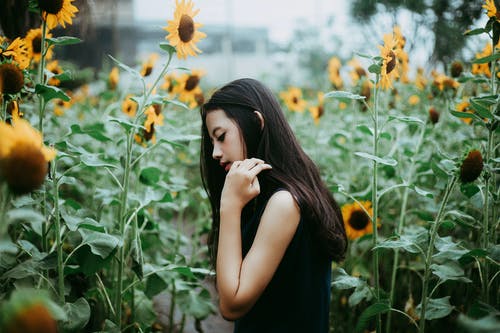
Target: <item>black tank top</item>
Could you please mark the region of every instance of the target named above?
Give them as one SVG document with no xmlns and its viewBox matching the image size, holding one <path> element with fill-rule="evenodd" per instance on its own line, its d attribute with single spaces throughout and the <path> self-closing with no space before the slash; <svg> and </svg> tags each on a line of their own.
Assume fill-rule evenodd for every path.
<svg viewBox="0 0 500 333">
<path fill-rule="evenodd" d="M 331 287 L 331 261 L 318 253 L 317 244 L 312 238 L 311 224 L 301 216 L 297 229 L 272 279 L 254 306 L 246 315 L 235 322 L 234 333 L 327 333 L 329 329 L 329 311 Z M 241 231 L 242 235 L 242 253 L 244 258 L 251 247 L 257 231 L 267 200 L 256 206 L 252 217 L 246 221 L 242 219 Z"/>
</svg>

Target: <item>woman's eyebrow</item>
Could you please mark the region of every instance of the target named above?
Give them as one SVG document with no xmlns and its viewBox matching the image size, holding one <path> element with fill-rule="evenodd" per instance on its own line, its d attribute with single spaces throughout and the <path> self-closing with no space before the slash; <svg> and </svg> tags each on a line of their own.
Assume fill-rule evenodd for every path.
<svg viewBox="0 0 500 333">
<path fill-rule="evenodd" d="M 219 126 L 215 127 L 212 131 L 212 136 L 215 136 L 216 131 L 222 128 Z"/>
</svg>

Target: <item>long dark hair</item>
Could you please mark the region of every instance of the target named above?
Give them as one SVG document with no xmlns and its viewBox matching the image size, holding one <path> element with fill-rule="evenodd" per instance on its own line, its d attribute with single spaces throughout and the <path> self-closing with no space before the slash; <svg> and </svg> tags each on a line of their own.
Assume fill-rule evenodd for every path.
<svg viewBox="0 0 500 333">
<path fill-rule="evenodd" d="M 315 237 L 323 254 L 335 261 L 340 261 L 344 259 L 347 246 L 347 240 L 340 208 L 321 178 L 318 168 L 302 149 L 286 119 L 278 101 L 272 91 L 257 80 L 246 78 L 232 81 L 213 93 L 209 101 L 202 106 L 201 111 L 202 120 L 200 166 L 202 181 L 209 198 L 212 210 L 212 227 L 208 242 L 212 262 L 215 266 L 220 219 L 220 200 L 226 174 L 217 161 L 212 158 L 213 147 L 206 125 L 206 116 L 211 110 L 222 109 L 238 126 L 245 145 L 247 158 L 257 157 L 272 165 L 272 170 L 267 170 L 258 175 L 261 191 L 258 197 L 267 198 L 279 188 L 286 188 L 298 201 L 302 217 L 311 222 Z M 258 117 L 253 111 L 259 111 L 265 120 L 263 129 Z"/>
</svg>

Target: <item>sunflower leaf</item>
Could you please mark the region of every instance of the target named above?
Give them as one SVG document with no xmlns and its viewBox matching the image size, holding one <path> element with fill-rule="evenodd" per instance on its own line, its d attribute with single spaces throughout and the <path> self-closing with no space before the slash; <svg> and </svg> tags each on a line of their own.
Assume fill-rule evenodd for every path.
<svg viewBox="0 0 500 333">
<path fill-rule="evenodd" d="M 397 120 L 404 122 L 411 123 L 417 123 L 424 124 L 424 121 L 416 117 L 408 116 L 389 116 L 389 117 L 388 121 Z"/>
<path fill-rule="evenodd" d="M 342 91 L 332 91 L 327 93 L 324 96 L 324 98 L 331 98 L 357 100 L 365 99 L 367 97 L 359 95 L 351 93 L 352 92 Z"/>
<path fill-rule="evenodd" d="M 364 330 L 368 324 L 371 318 L 372 318 L 377 315 L 388 312 L 391 308 L 388 302 L 378 302 L 371 305 L 365 309 L 358 319 L 357 322 L 355 329 L 355 332 L 360 332 Z"/>
<path fill-rule="evenodd" d="M 64 45 L 70 45 L 77 44 L 82 42 L 82 40 L 78 38 L 69 36 L 59 36 L 61 37 L 51 38 L 47 38 L 46 40 L 48 44 L 48 46 L 55 45 L 61 46 Z"/>
<path fill-rule="evenodd" d="M 176 51 L 175 47 L 171 46 L 169 43 L 163 42 L 164 43 L 160 43 L 159 46 L 160 48 L 168 52 L 170 57 L 171 57 Z"/>
<path fill-rule="evenodd" d="M 397 161 L 389 157 L 381 157 L 375 156 L 371 154 L 363 152 L 355 152 L 354 154 L 361 157 L 375 161 L 378 163 L 386 165 L 394 166 L 397 165 Z"/>
<path fill-rule="evenodd" d="M 62 90 L 60 88 L 52 86 L 40 84 L 36 84 L 35 89 L 35 93 L 43 97 L 45 101 L 46 102 L 52 99 L 57 98 L 61 99 L 65 101 L 70 101 L 71 98 Z"/>
<path fill-rule="evenodd" d="M 492 62 L 496 60 L 500 59 L 500 53 L 496 53 L 485 57 L 479 58 L 472 61 L 473 64 L 482 64 Z"/>
<path fill-rule="evenodd" d="M 488 33 L 486 32 L 488 31 L 483 28 L 477 28 L 475 29 L 469 30 L 464 32 L 464 35 L 469 36 L 476 35 L 484 33 Z"/>
<path fill-rule="evenodd" d="M 138 77 L 142 79 L 142 77 L 139 72 L 126 65 L 112 56 L 110 55 L 108 55 L 119 67 L 133 75 Z"/>
<path fill-rule="evenodd" d="M 448 316 L 452 311 L 454 307 L 449 303 L 450 295 L 442 298 L 436 299 L 429 298 L 428 301 L 426 310 L 424 315 L 426 320 L 432 320 L 442 318 Z M 421 304 L 419 304 L 416 309 L 419 314 L 421 311 Z"/>
</svg>

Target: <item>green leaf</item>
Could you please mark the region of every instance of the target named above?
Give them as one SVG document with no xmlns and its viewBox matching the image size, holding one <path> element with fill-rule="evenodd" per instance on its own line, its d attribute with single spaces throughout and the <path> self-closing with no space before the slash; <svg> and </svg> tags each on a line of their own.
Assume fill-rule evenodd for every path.
<svg viewBox="0 0 500 333">
<path fill-rule="evenodd" d="M 65 101 L 70 101 L 71 98 L 62 90 L 60 88 L 48 85 L 38 84 L 36 84 L 35 89 L 35 93 L 43 97 L 46 102 L 51 100 L 52 99 L 57 98 L 61 99 Z"/>
<path fill-rule="evenodd" d="M 365 282 L 360 279 L 360 278 L 348 275 L 344 269 L 340 268 L 336 268 L 333 273 L 332 282 L 332 286 L 337 289 L 342 290 L 349 289 L 357 287 L 361 285 Z"/>
<path fill-rule="evenodd" d="M 97 154 L 87 154 L 81 156 L 81 162 L 85 165 L 89 167 L 95 168 L 96 167 L 103 167 L 116 168 L 118 167 L 114 165 L 101 160 Z"/>
<path fill-rule="evenodd" d="M 167 289 L 168 286 L 166 282 L 161 277 L 156 274 L 152 274 L 147 278 L 146 283 L 145 293 L 147 297 L 151 298 L 158 294 Z"/>
<path fill-rule="evenodd" d="M 493 119 L 493 116 L 489 110 L 488 107 L 487 103 L 485 103 L 480 99 L 474 98 L 470 98 L 470 101 L 472 109 L 476 111 L 480 116 L 484 118 Z"/>
<path fill-rule="evenodd" d="M 155 167 L 148 167 L 141 170 L 139 178 L 140 182 L 146 185 L 147 185 L 151 186 L 156 184 L 160 181 L 162 173 L 163 172 L 159 169 Z"/>
<path fill-rule="evenodd" d="M 416 193 L 422 196 L 433 199 L 434 197 L 433 193 L 424 190 L 420 188 L 413 184 L 408 187 L 412 189 L 416 192 Z"/>
<path fill-rule="evenodd" d="M 496 60 L 500 59 L 500 53 L 496 53 L 485 57 L 479 58 L 472 61 L 473 64 L 480 64 L 489 63 Z"/>
<path fill-rule="evenodd" d="M 170 57 L 176 52 L 176 48 L 169 44 L 170 43 L 163 42 L 159 44 L 159 47 L 164 50 L 168 52 Z"/>
<path fill-rule="evenodd" d="M 125 129 L 127 133 L 133 128 L 137 129 L 141 129 L 143 128 L 141 125 L 135 124 L 125 120 L 113 117 L 108 117 L 108 119 L 110 122 L 114 122 L 119 124 L 121 127 Z"/>
<path fill-rule="evenodd" d="M 403 249 L 411 253 L 419 253 L 420 251 L 414 238 L 408 236 L 403 234 L 397 239 L 391 239 L 385 240 L 381 242 L 376 246 L 372 249 L 375 250 L 384 248 L 389 249 Z"/>
<path fill-rule="evenodd" d="M 67 303 L 63 306 L 67 316 L 67 320 L 64 322 L 63 326 L 65 330 L 74 331 L 78 331 L 84 328 L 89 321 L 91 312 L 90 307 L 88 303 L 85 298 L 81 297 L 73 303 Z"/>
<path fill-rule="evenodd" d="M 479 249 L 474 249 L 464 254 L 463 256 L 459 258 L 459 263 L 462 265 L 466 265 L 471 263 L 475 261 L 475 258 L 482 258 L 486 257 L 488 253 L 486 250 L 478 248 Z"/>
<path fill-rule="evenodd" d="M 476 35 L 484 33 L 488 33 L 486 32 L 488 31 L 483 28 L 475 28 L 477 29 L 467 30 L 468 31 L 464 32 L 464 35 L 469 36 Z"/>
<path fill-rule="evenodd" d="M 82 40 L 78 38 L 69 36 L 59 36 L 61 37 L 50 38 L 46 38 L 46 40 L 48 44 L 48 46 L 55 45 L 60 46 L 77 44 L 82 42 Z"/>
<path fill-rule="evenodd" d="M 474 195 L 480 192 L 480 189 L 478 185 L 474 183 L 461 183 L 460 186 L 460 190 L 462 194 L 469 198 L 473 197 Z"/>
<path fill-rule="evenodd" d="M 324 98 L 333 98 L 346 100 L 361 100 L 366 98 L 367 97 L 355 94 L 345 91 L 333 91 L 326 93 L 324 96 Z"/>
<path fill-rule="evenodd" d="M 81 231 L 80 232 L 82 235 L 83 239 L 82 243 L 89 245 L 91 249 L 92 253 L 98 255 L 104 259 L 108 257 L 112 252 L 116 248 L 122 245 L 120 240 L 116 237 L 109 234 L 94 232 L 88 233 Z"/>
<path fill-rule="evenodd" d="M 416 123 L 422 124 L 426 123 L 422 120 L 416 117 L 408 116 L 389 116 L 389 117 L 388 121 L 397 120 L 408 123 Z"/>
<path fill-rule="evenodd" d="M 143 80 L 143 79 L 139 72 L 126 65 L 120 61 L 114 58 L 113 56 L 109 55 L 108 55 L 119 67 L 133 75 Z"/>
<path fill-rule="evenodd" d="M 370 73 L 379 74 L 381 73 L 381 66 L 377 64 L 373 64 L 369 66 L 368 70 Z"/>
<path fill-rule="evenodd" d="M 373 136 L 373 129 L 365 125 L 358 125 L 355 127 L 363 133 Z"/>
<path fill-rule="evenodd" d="M 378 302 L 371 305 L 363 311 L 363 312 L 359 317 L 355 328 L 355 332 L 360 332 L 364 330 L 368 324 L 371 319 L 377 315 L 382 314 L 387 312 L 391 309 L 388 303 L 384 302 Z"/>
<path fill-rule="evenodd" d="M 436 299 L 431 299 L 433 298 L 428 299 L 425 315 L 425 320 L 432 320 L 442 318 L 448 316 L 452 311 L 454 307 L 449 303 L 450 295 L 442 298 Z M 421 304 L 419 304 L 416 309 L 419 314 L 421 311 Z"/>
<path fill-rule="evenodd" d="M 100 123 L 97 123 L 92 125 L 86 126 L 82 129 L 79 124 L 74 124 L 70 126 L 71 131 L 69 135 L 80 134 L 84 134 L 88 135 L 97 140 L 101 142 L 105 142 L 112 141 L 112 139 L 111 139 L 102 133 L 105 133 L 105 129 L 104 124 Z"/>
<path fill-rule="evenodd" d="M 467 251 L 459 246 L 457 243 L 453 242 L 451 236 L 443 237 L 438 236 L 435 241 L 435 247 L 438 252 L 432 256 L 437 260 L 451 260 L 455 261 L 462 257 Z"/>
<path fill-rule="evenodd" d="M 354 154 L 358 156 L 372 160 L 377 162 L 381 164 L 392 166 L 396 166 L 397 165 L 397 161 L 389 157 L 383 157 L 385 158 L 378 157 L 368 153 L 362 152 L 355 152 Z"/>
<path fill-rule="evenodd" d="M 203 320 L 211 314 L 216 312 L 216 310 L 211 299 L 209 292 L 205 289 L 198 293 L 196 290 L 191 289 L 184 292 L 179 293 L 178 297 L 179 305 L 183 313 L 192 316 L 197 319 Z"/>
<path fill-rule="evenodd" d="M 439 279 L 443 282 L 450 280 L 454 280 L 468 283 L 472 281 L 464 276 L 464 270 L 457 264 L 451 261 L 448 261 L 444 264 L 440 265 L 436 264 L 431 264 L 430 268 L 435 275 L 439 277 Z"/>
</svg>

